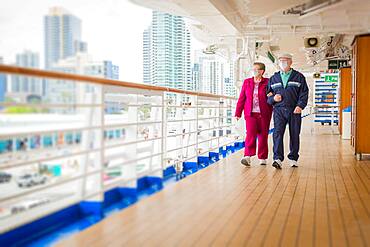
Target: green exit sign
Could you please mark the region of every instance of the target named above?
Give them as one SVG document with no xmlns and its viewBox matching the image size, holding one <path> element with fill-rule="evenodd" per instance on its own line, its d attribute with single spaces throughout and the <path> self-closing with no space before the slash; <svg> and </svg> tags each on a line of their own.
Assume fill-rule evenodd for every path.
<svg viewBox="0 0 370 247">
<path fill-rule="evenodd" d="M 336 75 L 325 75 L 325 82 L 338 82 L 338 76 Z"/>
</svg>

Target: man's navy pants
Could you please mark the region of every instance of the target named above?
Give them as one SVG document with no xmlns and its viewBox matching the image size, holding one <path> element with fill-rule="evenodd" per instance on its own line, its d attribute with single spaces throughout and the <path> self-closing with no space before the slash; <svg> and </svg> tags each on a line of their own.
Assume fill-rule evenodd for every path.
<svg viewBox="0 0 370 247">
<path fill-rule="evenodd" d="M 300 136 L 301 126 L 301 114 L 293 114 L 295 108 L 287 107 L 274 107 L 273 113 L 274 125 L 273 140 L 273 144 L 274 160 L 278 159 L 282 161 L 284 160 L 284 146 L 283 142 L 285 130 L 287 124 L 289 125 L 290 147 L 290 152 L 288 155 L 288 159 L 297 161 L 299 157 Z"/>
</svg>

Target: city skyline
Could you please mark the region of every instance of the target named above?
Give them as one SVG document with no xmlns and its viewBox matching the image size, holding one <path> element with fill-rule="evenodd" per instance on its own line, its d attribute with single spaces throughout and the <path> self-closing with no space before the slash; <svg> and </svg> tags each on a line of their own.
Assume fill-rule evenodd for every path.
<svg viewBox="0 0 370 247">
<path fill-rule="evenodd" d="M 89 53 L 93 54 L 95 60 L 109 60 L 116 64 L 120 67 L 120 79 L 125 81 L 142 82 L 142 32 L 151 23 L 152 10 L 141 7 L 126 1 L 122 1 L 108 0 L 103 3 L 97 0 L 88 1 L 56 0 L 41 0 L 36 3 L 32 3 L 24 0 L 15 0 L 2 6 L 3 11 L 0 14 L 0 33 L 2 33 L 0 40 L 0 56 L 3 56 L 6 64 L 15 64 L 15 54 L 21 52 L 26 49 L 40 54 L 40 63 L 44 65 L 44 56 L 43 17 L 47 15 L 50 7 L 61 6 L 68 10 L 72 14 L 77 16 L 82 22 L 83 28 L 81 40 L 88 42 Z M 194 50 L 203 48 L 205 46 L 193 38 Z M 33 11 L 26 11 L 31 8 Z M 20 4 L 24 7 L 19 8 Z"/>
<path fill-rule="evenodd" d="M 38 52 L 26 50 L 16 54 L 16 60 L 15 65 L 22 67 L 60 71 L 68 73 L 88 75 L 118 80 L 119 78 L 119 66 L 114 64 L 109 60 L 94 60 L 92 56 L 87 53 L 87 43 L 81 40 L 82 22 L 78 17 L 70 13 L 67 9 L 60 7 L 51 7 L 47 15 L 44 16 L 44 35 L 44 46 L 45 64 L 40 64 L 40 56 Z M 69 81 L 59 81 L 13 75 L 11 76 L 5 76 L 5 78 L 9 77 L 9 82 L 2 80 L 1 93 L 1 102 L 5 99 L 18 102 L 31 100 L 32 97 L 43 98 L 50 102 L 60 103 L 77 98 L 84 92 Z M 64 92 L 63 97 L 60 97 L 59 92 Z"/>
<path fill-rule="evenodd" d="M 192 47 L 185 49 L 184 53 L 175 55 L 178 57 L 184 55 L 184 64 L 179 63 L 175 60 L 170 63 L 176 65 L 175 71 L 181 71 L 183 78 L 169 76 L 170 74 L 162 78 L 157 76 L 145 78 L 145 69 L 147 74 L 152 71 L 152 75 L 159 74 L 157 69 L 152 69 L 147 65 L 154 63 L 151 61 L 145 65 L 143 58 L 149 54 L 145 54 L 145 50 L 149 51 L 152 47 L 148 45 L 145 49 L 145 39 L 149 39 L 152 30 L 148 29 L 153 21 L 153 10 L 144 9 L 149 12 L 151 21 L 141 30 L 139 46 L 140 44 L 141 48 L 134 52 L 141 54 L 140 59 L 136 55 L 136 65 L 139 60 L 139 65 L 130 70 L 131 75 L 121 72 L 127 70 L 109 56 L 103 58 L 96 54 L 96 49 L 93 48 L 95 40 L 86 38 L 85 29 L 88 30 L 92 20 L 85 21 L 83 12 L 78 11 L 66 1 L 67 4 L 62 7 L 55 5 L 51 6 L 43 11 L 43 15 L 39 19 L 39 23 L 42 27 L 40 36 L 41 40 L 42 49 L 37 49 L 19 48 L 15 54 L 28 50 L 39 55 L 39 68 L 47 68 L 51 66 L 46 64 L 47 58 L 47 45 L 51 43 L 48 41 L 47 32 L 50 28 L 58 30 L 60 36 L 54 35 L 51 40 L 56 38 L 67 41 L 56 48 L 60 50 L 60 52 L 53 62 L 70 57 L 80 51 L 87 52 L 87 46 L 89 46 L 89 50 L 88 54 L 93 56 L 88 63 L 94 63 L 98 61 L 112 61 L 113 69 L 118 68 L 118 72 L 113 72 L 120 75 L 119 79 L 124 81 L 143 82 L 167 86 L 179 88 L 187 90 L 198 90 L 210 93 L 227 94 L 234 93 L 230 83 L 234 83 L 232 77 L 224 73 L 230 73 L 228 65 L 218 62 L 211 63 L 208 67 L 214 65 L 215 69 L 221 72 L 213 73 L 209 73 L 208 79 L 216 78 L 213 82 L 208 85 L 204 81 L 204 72 L 205 68 L 199 67 L 198 75 L 194 77 L 194 63 L 196 63 L 196 54 L 202 54 L 200 47 L 204 45 L 196 42 L 188 30 L 183 34 L 185 43 L 192 43 Z M 134 9 L 142 11 L 143 8 L 126 2 L 125 4 L 129 5 Z M 62 19 L 56 21 L 68 23 L 67 28 L 60 23 L 52 25 L 49 25 L 58 19 Z M 182 17 L 178 17 L 182 21 L 181 25 L 186 26 L 186 20 Z M 6 63 L 19 64 L 11 61 L 11 59 L 5 58 Z M 55 0 L 45 0 L 42 2 L 57 3 Z M 94 71 L 89 75 L 104 75 Z M 65 34 L 68 30 L 69 34 L 67 38 L 63 37 L 63 31 Z M 63 69 L 59 66 L 58 70 L 67 71 L 69 69 Z M 131 80 L 127 77 L 136 78 L 141 78 Z M 74 19 L 68 21 L 61 18 Z M 104 44 L 104 48 L 110 48 L 109 46 Z M 178 40 L 173 43 L 179 45 Z M 163 13 L 164 15 L 171 16 L 170 14 Z M 63 55 L 63 49 L 67 50 Z M 59 16 L 56 19 L 53 15 Z M 156 62 L 161 59 L 156 58 Z M 130 62 L 131 66 L 135 64 Z M 2 26 L 0 23 L 0 31 Z M 177 32 L 180 30 L 172 30 Z M 3 38 L 0 42 L 4 42 Z M 127 41 L 132 39 L 124 39 Z M 228 87 L 226 91 L 226 83 Z M 115 79 L 115 77 L 108 77 Z"/>
</svg>

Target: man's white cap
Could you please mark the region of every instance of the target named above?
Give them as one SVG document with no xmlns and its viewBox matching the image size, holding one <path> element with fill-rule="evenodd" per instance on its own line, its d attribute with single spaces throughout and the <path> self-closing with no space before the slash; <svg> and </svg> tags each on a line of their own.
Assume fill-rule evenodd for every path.
<svg viewBox="0 0 370 247">
<path fill-rule="evenodd" d="M 279 55 L 278 59 L 283 58 L 285 58 L 292 59 L 292 55 L 288 53 L 283 53 Z"/>
</svg>

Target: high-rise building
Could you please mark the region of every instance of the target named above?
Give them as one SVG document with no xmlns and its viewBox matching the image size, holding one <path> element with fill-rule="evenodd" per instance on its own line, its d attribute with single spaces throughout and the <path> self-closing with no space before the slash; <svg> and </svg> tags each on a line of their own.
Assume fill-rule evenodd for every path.
<svg viewBox="0 0 370 247">
<path fill-rule="evenodd" d="M 99 67 L 100 65 L 102 69 L 103 67 L 103 74 L 104 78 L 112 79 L 117 80 L 119 80 L 119 67 L 118 65 L 114 65 L 111 61 L 103 60 L 105 61 L 99 62 Z M 89 72 L 85 72 L 88 74 L 89 74 Z M 94 67 L 91 69 L 95 69 Z"/>
<path fill-rule="evenodd" d="M 224 72 L 224 63 L 213 58 L 209 59 L 207 59 L 203 60 L 201 70 L 201 89 L 202 91 L 214 94 L 223 94 Z"/>
<path fill-rule="evenodd" d="M 38 78 L 34 77 L 18 76 L 12 76 L 11 91 L 13 95 L 17 94 L 19 95 L 23 94 L 25 96 L 32 95 L 36 95 L 41 96 L 43 92 L 43 88 L 42 81 Z M 39 54 L 31 51 L 25 50 L 25 51 L 16 55 L 16 65 L 21 67 L 34 68 L 40 68 L 40 63 Z"/>
<path fill-rule="evenodd" d="M 152 45 L 151 38 L 151 27 L 148 27 L 148 28 L 144 30 L 143 35 L 143 82 L 147 84 L 151 84 L 152 83 L 151 78 L 151 43 Z"/>
<path fill-rule="evenodd" d="M 0 102 L 4 102 L 5 101 L 5 97 L 7 90 L 7 78 L 6 74 L 0 74 Z M 0 64 L 3 64 L 3 59 L 4 58 L 0 57 Z M 0 106 L 0 110 L 2 107 L 3 106 Z"/>
<path fill-rule="evenodd" d="M 192 73 L 192 81 L 194 85 L 194 89 L 197 91 L 201 91 L 200 86 L 200 65 L 199 63 L 195 63 L 193 64 Z"/>
<path fill-rule="evenodd" d="M 152 23 L 150 27 L 143 32 L 143 79 L 145 83 L 161 86 L 187 90 L 195 90 L 192 80 L 190 50 L 190 34 L 187 28 L 183 17 L 171 15 L 166 13 L 162 13 L 157 11 L 153 11 L 152 18 Z"/>
<path fill-rule="evenodd" d="M 229 64 L 229 73 L 230 83 L 231 81 L 236 89 L 235 82 L 235 65 L 233 61 L 232 60 Z"/>
<path fill-rule="evenodd" d="M 74 56 L 63 59 L 53 65 L 53 70 L 69 73 L 87 75 L 111 79 L 119 80 L 119 66 L 115 65 L 110 61 L 94 61 L 90 55 L 86 53 L 79 53 Z M 48 81 L 46 88 L 46 97 L 49 102 L 58 103 L 67 103 L 76 102 L 81 95 L 85 92 L 90 90 L 88 86 L 86 87 L 79 87 L 77 83 L 73 83 L 69 81 Z"/>
<path fill-rule="evenodd" d="M 224 86 L 224 95 L 234 97 L 238 96 L 236 94 L 236 87 L 232 79 L 233 78 L 228 77 L 226 79 L 225 77 Z"/>
<path fill-rule="evenodd" d="M 76 40 L 75 43 L 75 54 L 80 53 L 87 53 L 88 49 L 86 48 L 88 47 L 87 42 L 84 42 Z"/>
<path fill-rule="evenodd" d="M 224 85 L 224 91 L 225 95 L 235 97 L 237 96 L 237 89 L 235 85 L 235 74 L 234 67 L 235 69 L 234 63 L 230 62 L 229 65 L 229 71 L 227 71 L 225 80 Z"/>
<path fill-rule="evenodd" d="M 208 54 L 204 54 L 200 51 L 195 51 L 195 64 L 198 64 L 199 68 L 198 71 L 199 75 L 199 79 L 197 87 L 199 91 L 215 94 L 224 94 L 224 87 L 225 69 L 226 61 L 217 55 Z"/>
<path fill-rule="evenodd" d="M 58 62 L 59 59 L 64 59 L 68 57 L 72 56 L 81 51 L 86 52 L 87 48 L 87 44 L 81 41 L 81 20 L 64 9 L 60 7 L 54 7 L 50 9 L 48 15 L 44 17 L 44 28 L 45 50 L 45 69 L 51 69 L 54 63 Z"/>
<path fill-rule="evenodd" d="M 205 54 L 201 51 L 195 51 L 195 56 L 193 68 L 193 81 L 197 90 L 208 93 L 224 95 L 231 96 L 235 96 L 236 90 L 234 83 L 234 65 L 222 57 L 216 54 Z"/>
<path fill-rule="evenodd" d="M 61 60 L 52 67 L 56 70 L 68 73 L 87 75 L 105 78 L 119 80 L 119 66 L 115 65 L 110 61 L 97 61 L 92 58 L 92 56 L 86 53 L 79 53 L 74 56 L 66 58 Z"/>
</svg>

